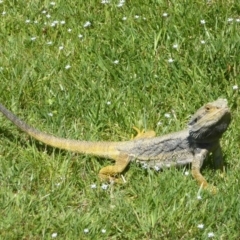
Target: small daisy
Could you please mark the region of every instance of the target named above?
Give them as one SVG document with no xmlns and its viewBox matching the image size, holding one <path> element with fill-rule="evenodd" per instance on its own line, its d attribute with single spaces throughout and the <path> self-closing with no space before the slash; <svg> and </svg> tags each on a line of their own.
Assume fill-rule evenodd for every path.
<svg viewBox="0 0 240 240">
<path fill-rule="evenodd" d="M 108 0 L 102 0 L 101 3 L 103 4 L 107 4 L 111 2 Z"/>
<path fill-rule="evenodd" d="M 72 33 L 72 29 L 69 28 L 67 31 L 70 33 L 71 31 Z"/>
<path fill-rule="evenodd" d="M 53 112 L 52 114 L 51 112 L 47 114 L 49 117 L 53 117 Z"/>
<path fill-rule="evenodd" d="M 51 5 L 53 6 L 57 4 L 54 2 L 50 2 L 50 6 Z"/>
<path fill-rule="evenodd" d="M 178 47 L 178 44 L 174 44 L 173 47 L 175 49 L 179 48 Z"/>
<path fill-rule="evenodd" d="M 216 235 L 212 232 L 209 232 L 208 235 L 209 238 L 211 238 L 215 236 Z"/>
<path fill-rule="evenodd" d="M 65 21 L 63 20 L 59 22 L 61 23 L 59 24 L 64 25 L 65 23 Z"/>
<path fill-rule="evenodd" d="M 96 184 L 91 184 L 91 188 L 94 189 L 98 188 L 97 187 Z"/>
<path fill-rule="evenodd" d="M 47 18 L 51 18 L 51 15 L 49 14 L 46 15 Z"/>
<path fill-rule="evenodd" d="M 232 22 L 233 20 L 233 18 L 229 18 L 228 17 L 227 22 Z"/>
<path fill-rule="evenodd" d="M 203 40 L 199 41 L 202 43 L 200 44 L 204 44 L 207 43 Z"/>
<path fill-rule="evenodd" d="M 167 17 L 168 16 L 168 12 L 167 14 L 166 12 L 162 14 L 163 17 Z"/>
<path fill-rule="evenodd" d="M 119 60 L 116 60 L 112 63 L 117 64 L 119 63 Z"/>
<path fill-rule="evenodd" d="M 160 167 L 158 166 L 154 166 L 154 169 L 157 171 L 161 170 L 160 169 Z"/>
<path fill-rule="evenodd" d="M 47 12 L 48 11 L 44 10 L 43 9 L 42 14 L 46 14 Z"/>
<path fill-rule="evenodd" d="M 83 38 L 83 36 L 84 35 L 80 34 L 79 33 L 78 38 L 82 39 L 80 38 Z"/>
<path fill-rule="evenodd" d="M 59 46 L 59 50 L 63 50 L 64 48 L 64 46 Z"/>
<path fill-rule="evenodd" d="M 107 101 L 106 105 L 107 103 L 107 105 L 111 105 L 111 101 Z"/>
<path fill-rule="evenodd" d="M 166 113 L 165 112 L 164 117 L 169 118 L 172 116 L 168 113 Z"/>
<path fill-rule="evenodd" d="M 57 233 L 52 233 L 51 237 L 52 235 L 52 238 L 56 238 L 57 237 Z"/>
<path fill-rule="evenodd" d="M 143 163 L 142 166 L 143 169 L 147 169 L 148 167 L 147 163 Z"/>
<path fill-rule="evenodd" d="M 54 42 L 51 41 L 47 42 L 47 45 L 52 45 L 53 43 Z"/>
<path fill-rule="evenodd" d="M 87 234 L 88 232 L 89 234 L 89 229 L 86 228 L 82 231 Z"/>
<path fill-rule="evenodd" d="M 102 229 L 101 231 L 103 234 L 106 233 L 106 229 Z"/>
<path fill-rule="evenodd" d="M 238 89 L 238 85 L 234 85 L 232 88 L 234 89 L 232 90 L 237 90 Z"/>
<path fill-rule="evenodd" d="M 175 61 L 171 58 L 169 58 L 168 61 L 170 63 L 174 62 Z"/>
<path fill-rule="evenodd" d="M 70 65 L 66 65 L 65 68 L 66 69 L 70 69 L 72 67 Z"/>
<path fill-rule="evenodd" d="M 200 20 L 200 23 L 204 25 L 206 22 L 205 20 Z"/>
<path fill-rule="evenodd" d="M 107 184 L 102 184 L 101 188 L 104 190 L 107 190 L 108 186 Z"/>
<path fill-rule="evenodd" d="M 162 122 L 160 120 L 158 123 L 157 121 L 157 126 L 163 125 L 162 124 Z"/>
<path fill-rule="evenodd" d="M 134 18 L 137 19 L 139 18 L 139 15 L 135 15 Z"/>
<path fill-rule="evenodd" d="M 188 176 L 189 174 L 188 170 L 187 172 L 186 170 L 184 173 L 185 176 Z"/>
<path fill-rule="evenodd" d="M 28 18 L 25 22 L 26 23 L 30 23 L 31 22 Z"/>
<path fill-rule="evenodd" d="M 123 17 L 122 20 L 125 21 L 127 20 L 127 17 Z"/>
<path fill-rule="evenodd" d="M 197 226 L 199 229 L 203 229 L 204 228 L 204 224 L 198 224 Z"/>
<path fill-rule="evenodd" d="M 199 195 L 197 195 L 197 199 L 200 200 L 202 200 L 202 197 Z"/>
<path fill-rule="evenodd" d="M 240 22 L 240 18 L 239 18 L 235 20 L 237 21 L 235 22 Z"/>
<path fill-rule="evenodd" d="M 90 27 L 91 26 L 91 22 L 90 21 L 86 21 L 88 22 L 85 22 L 84 26 L 83 24 L 84 28 Z"/>
<path fill-rule="evenodd" d="M 34 41 L 36 40 L 36 37 L 31 37 L 31 40 Z"/>
<path fill-rule="evenodd" d="M 3 16 L 6 15 L 6 11 L 3 11 L 2 14 Z"/>
</svg>

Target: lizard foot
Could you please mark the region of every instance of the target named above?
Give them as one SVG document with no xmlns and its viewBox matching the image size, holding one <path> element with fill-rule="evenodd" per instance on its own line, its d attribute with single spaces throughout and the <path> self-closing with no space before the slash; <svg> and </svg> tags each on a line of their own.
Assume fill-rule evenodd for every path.
<svg viewBox="0 0 240 240">
<path fill-rule="evenodd" d="M 131 138 L 134 140 L 146 138 L 152 138 L 156 136 L 156 135 L 155 131 L 151 130 L 145 131 L 146 130 L 141 130 L 138 128 L 134 126 L 133 128 L 137 133 L 138 134 L 134 137 Z"/>
</svg>

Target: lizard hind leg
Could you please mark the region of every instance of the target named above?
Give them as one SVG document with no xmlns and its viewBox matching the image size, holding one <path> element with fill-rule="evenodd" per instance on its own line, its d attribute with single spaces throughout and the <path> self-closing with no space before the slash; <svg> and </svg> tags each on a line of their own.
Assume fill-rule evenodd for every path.
<svg viewBox="0 0 240 240">
<path fill-rule="evenodd" d="M 117 177 L 116 179 L 116 175 L 122 173 L 129 163 L 130 161 L 130 156 L 129 158 L 128 154 L 122 154 L 120 153 L 118 157 L 115 160 L 115 165 L 110 165 L 105 167 L 100 170 L 99 175 L 100 179 L 103 180 L 108 180 L 116 182 L 120 182 L 120 181 Z"/>
<path fill-rule="evenodd" d="M 140 129 L 134 126 L 133 128 L 137 133 L 137 134 L 134 138 L 133 136 L 133 140 L 141 139 L 146 138 L 152 138 L 156 136 L 156 135 L 155 131 L 151 130 L 146 131 L 144 130 L 141 131 Z"/>
</svg>

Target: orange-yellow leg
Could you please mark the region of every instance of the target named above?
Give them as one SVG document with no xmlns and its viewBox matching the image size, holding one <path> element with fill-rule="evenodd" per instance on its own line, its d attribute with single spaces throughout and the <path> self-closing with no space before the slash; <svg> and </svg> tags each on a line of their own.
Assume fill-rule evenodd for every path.
<svg viewBox="0 0 240 240">
<path fill-rule="evenodd" d="M 124 171 L 124 170 L 127 166 L 129 164 L 130 160 L 129 156 L 126 154 L 120 154 L 115 160 L 115 165 L 112 166 L 112 165 L 107 166 L 101 169 L 99 173 L 99 176 L 101 180 L 107 180 L 119 182 L 121 181 L 117 178 L 116 177 L 117 174 L 119 174 Z"/>
<path fill-rule="evenodd" d="M 205 158 L 205 154 L 201 155 L 201 153 L 199 156 L 195 156 L 194 161 L 193 159 L 191 171 L 193 177 L 203 189 L 207 189 L 208 190 L 212 193 L 215 194 L 217 192 L 217 188 L 216 187 L 209 184 L 208 183 L 205 178 L 204 178 L 200 172 L 200 169 L 202 165 L 203 159 Z M 198 157 L 201 156 L 200 158 Z"/>
<path fill-rule="evenodd" d="M 156 135 L 155 131 L 151 130 L 149 130 L 145 132 L 145 130 L 142 130 L 142 131 L 138 128 L 137 127 L 133 127 L 134 130 L 136 130 L 137 134 L 133 139 L 134 140 L 145 138 L 152 138 L 156 136 Z"/>
</svg>

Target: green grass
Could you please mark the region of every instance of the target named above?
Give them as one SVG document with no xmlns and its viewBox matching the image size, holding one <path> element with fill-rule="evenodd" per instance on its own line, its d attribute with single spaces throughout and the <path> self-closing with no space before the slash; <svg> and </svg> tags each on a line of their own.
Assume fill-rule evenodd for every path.
<svg viewBox="0 0 240 240">
<path fill-rule="evenodd" d="M 130 139 L 133 132 L 132 125 L 144 129 L 153 129 L 160 135 L 185 128 L 190 116 L 203 104 L 221 97 L 227 98 L 233 115 L 232 124 L 221 140 L 227 170 L 223 178 L 211 168 L 211 164 L 206 164 L 202 171 L 207 180 L 218 187 L 219 193 L 213 196 L 207 192 L 200 192 L 201 199 L 197 198 L 199 189 L 192 177 L 184 174 L 190 169 L 171 169 L 158 173 L 132 164 L 124 174 L 127 184 L 110 186 L 105 191 L 97 177 L 98 170 L 110 163 L 109 160 L 75 154 L 50 148 L 30 138 L 1 116 L 0 123 L 0 239 L 52 239 L 57 232 L 57 239 L 209 239 L 208 233 L 214 233 L 214 239 L 240 239 L 239 223 L 240 219 L 239 134 L 240 130 L 239 121 L 239 91 L 232 88 L 236 85 L 240 86 L 240 8 L 238 1 L 130 1 L 126 1 L 122 7 L 117 7 L 118 1 L 113 0 L 108 4 L 101 4 L 101 1 L 70 1 L 57 0 L 53 6 L 50 1 L 22 1 L 4 0 L 0 5 L 0 101 L 20 117 L 33 126 L 46 132 L 59 136 L 73 139 L 118 141 Z M 88 20 L 92 25 L 88 27 L 83 26 Z M 170 118 L 164 117 L 165 113 L 170 113 Z M 199 228 L 198 224 L 204 224 L 203 229 Z M 206 24 L 201 24 L 200 20 L 205 20 Z M 91 188 L 91 184 L 96 184 L 96 188 Z M 162 13 L 169 13 L 166 18 Z M 50 25 L 57 20 L 54 27 Z M 167 62 L 172 58 L 173 62 Z"/>
</svg>

